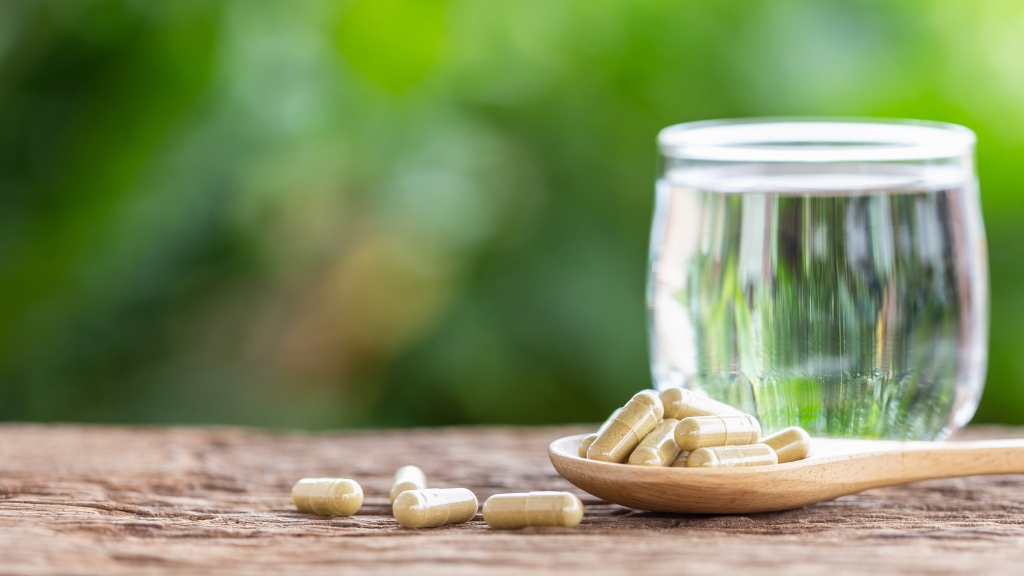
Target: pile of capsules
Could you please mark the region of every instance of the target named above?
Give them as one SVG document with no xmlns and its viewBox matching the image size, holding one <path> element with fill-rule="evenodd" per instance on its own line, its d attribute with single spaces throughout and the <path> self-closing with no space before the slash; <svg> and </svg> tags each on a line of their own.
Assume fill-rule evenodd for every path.
<svg viewBox="0 0 1024 576">
<path fill-rule="evenodd" d="M 659 394 L 652 390 L 645 390 L 638 393 L 624 406 L 612 414 L 596 432 L 585 437 L 579 445 L 579 456 L 598 461 L 657 467 L 732 467 L 769 465 L 805 459 L 810 449 L 810 438 L 806 431 L 798 427 L 786 428 L 771 436 L 762 439 L 759 422 L 752 416 L 728 405 L 681 388 L 669 388 Z"/>
<path fill-rule="evenodd" d="M 419 467 L 402 466 L 395 474 L 390 494 L 393 515 L 404 528 L 427 528 L 467 522 L 474 518 L 478 509 L 478 500 L 473 492 L 464 488 L 426 488 L 426 475 Z M 515 529 L 533 526 L 549 526 L 576 527 L 583 517 L 583 505 L 578 497 L 568 492 L 545 491 L 524 493 L 498 494 L 487 499 L 482 510 L 484 521 L 493 529 Z M 323 515 L 348 516 L 356 513 L 362 505 L 364 496 L 361 486 L 355 480 L 340 478 L 305 478 L 298 481 L 292 489 L 292 500 L 298 511 Z"/>
</svg>

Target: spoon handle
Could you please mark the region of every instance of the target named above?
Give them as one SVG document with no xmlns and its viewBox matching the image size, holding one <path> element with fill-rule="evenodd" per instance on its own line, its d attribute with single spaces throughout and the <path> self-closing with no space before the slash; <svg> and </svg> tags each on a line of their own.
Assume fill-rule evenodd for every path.
<svg viewBox="0 0 1024 576">
<path fill-rule="evenodd" d="M 935 443 L 908 450 L 902 452 L 904 474 L 915 479 L 958 477 L 962 476 L 1000 474 L 1017 474 L 1024 473 L 1024 439 L 1008 439 L 1003 440 Z"/>
</svg>

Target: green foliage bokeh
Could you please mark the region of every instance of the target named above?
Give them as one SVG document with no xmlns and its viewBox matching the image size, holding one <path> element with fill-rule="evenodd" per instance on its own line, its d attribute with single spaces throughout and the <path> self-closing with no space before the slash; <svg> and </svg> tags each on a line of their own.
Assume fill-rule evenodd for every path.
<svg viewBox="0 0 1024 576">
<path fill-rule="evenodd" d="M 351 2 L 0 0 L 0 420 L 128 422 L 206 422 L 303 427 L 595 421 L 649 382 L 643 297 L 658 129 L 673 123 L 710 118 L 781 115 L 906 117 L 956 122 L 975 129 L 992 273 L 992 334 L 988 384 L 976 421 L 1024 423 L 1024 359 L 1017 327 L 1024 322 L 1024 303 L 1013 296 L 1023 281 L 1024 167 L 1024 5 L 1013 1 L 946 2 L 826 1 L 523 1 L 355 0 Z"/>
</svg>

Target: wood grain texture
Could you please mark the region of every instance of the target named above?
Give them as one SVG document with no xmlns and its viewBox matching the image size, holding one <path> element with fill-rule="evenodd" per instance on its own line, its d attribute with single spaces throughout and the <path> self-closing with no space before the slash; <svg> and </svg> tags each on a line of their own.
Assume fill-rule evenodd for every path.
<svg viewBox="0 0 1024 576">
<path fill-rule="evenodd" d="M 930 481 L 874 490 L 793 511 L 730 516 L 680 515 L 641 512 L 597 501 L 558 477 L 548 461 L 547 444 L 554 438 L 587 431 L 579 427 L 522 429 L 475 428 L 324 434 L 278 434 L 232 429 L 95 427 L 0 425 L 0 574 L 350 574 L 407 572 L 417 574 L 550 574 L 576 571 L 597 574 L 650 573 L 839 574 L 873 571 L 913 574 L 1018 573 L 1024 560 L 1024 476 L 992 476 Z M 388 493 L 393 472 L 402 464 L 416 464 L 425 470 L 432 487 L 470 487 L 481 501 L 498 492 L 566 489 L 582 496 L 587 514 L 578 529 L 530 528 L 513 532 L 490 531 L 479 517 L 467 524 L 417 531 L 401 529 L 390 515 Z M 325 518 L 295 512 L 288 498 L 292 482 L 303 476 L 343 476 L 359 480 L 367 497 L 360 513 L 350 518 Z M 975 428 L 965 435 L 971 439 L 1024 436 L 1024 429 Z"/>
</svg>

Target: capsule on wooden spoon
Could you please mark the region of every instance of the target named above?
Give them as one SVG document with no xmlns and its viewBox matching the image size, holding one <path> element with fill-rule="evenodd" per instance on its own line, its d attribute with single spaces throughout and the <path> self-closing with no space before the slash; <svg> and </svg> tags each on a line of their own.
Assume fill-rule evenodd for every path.
<svg viewBox="0 0 1024 576">
<path fill-rule="evenodd" d="M 624 406 L 605 431 L 592 443 L 587 452 L 587 458 L 600 461 L 621 463 L 625 461 L 646 435 L 650 433 L 661 420 L 664 413 L 663 405 L 657 393 L 652 390 L 645 390 L 638 393 Z"/>
</svg>

